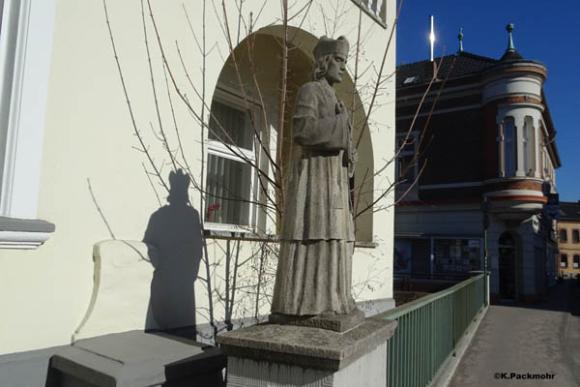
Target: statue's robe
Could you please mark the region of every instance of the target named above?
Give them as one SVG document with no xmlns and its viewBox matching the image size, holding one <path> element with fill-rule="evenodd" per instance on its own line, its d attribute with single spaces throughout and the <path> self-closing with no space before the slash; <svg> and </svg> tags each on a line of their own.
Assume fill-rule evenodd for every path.
<svg viewBox="0 0 580 387">
<path fill-rule="evenodd" d="M 324 79 L 304 84 L 298 92 L 293 120 L 293 141 L 302 147 L 302 157 L 293 161 L 291 178 L 286 193 L 282 232 L 282 241 L 271 312 L 289 315 L 317 315 L 325 312 L 348 313 L 355 307 L 351 292 L 352 255 L 354 250 L 354 229 L 349 187 L 349 181 L 354 161 L 354 155 L 349 118 L 347 112 L 337 113 L 338 102 L 334 89 Z"/>
</svg>

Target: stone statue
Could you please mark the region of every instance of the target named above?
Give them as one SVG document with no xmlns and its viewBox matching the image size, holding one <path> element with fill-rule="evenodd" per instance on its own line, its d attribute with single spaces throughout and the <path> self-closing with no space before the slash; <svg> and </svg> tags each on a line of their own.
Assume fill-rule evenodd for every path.
<svg viewBox="0 0 580 387">
<path fill-rule="evenodd" d="M 314 80 L 303 85 L 297 95 L 293 120 L 293 141 L 302 147 L 302 158 L 293 161 L 291 178 L 286 195 L 281 248 L 273 297 L 271 321 L 280 322 L 280 316 L 301 316 L 362 314 L 355 306 L 351 293 L 352 256 L 355 242 L 352 204 L 350 198 L 349 179 L 353 176 L 356 153 L 352 141 L 350 120 L 344 104 L 337 98 L 333 85 L 342 81 L 349 48 L 349 42 L 342 36 L 335 40 L 323 36 L 314 49 L 315 64 Z"/>
</svg>

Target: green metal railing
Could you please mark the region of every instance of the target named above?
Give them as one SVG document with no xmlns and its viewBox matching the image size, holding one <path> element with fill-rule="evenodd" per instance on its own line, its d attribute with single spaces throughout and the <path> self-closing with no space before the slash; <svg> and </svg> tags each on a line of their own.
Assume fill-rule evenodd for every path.
<svg viewBox="0 0 580 387">
<path fill-rule="evenodd" d="M 421 387 L 428 386 L 448 357 L 454 354 L 455 349 L 459 341 L 476 316 L 487 304 L 486 295 L 487 289 L 484 274 L 480 274 L 464 281 L 452 287 L 390 310 L 376 317 L 398 321 L 398 326 L 392 338 L 388 340 L 387 368 L 388 376 L 387 387 Z"/>
</svg>

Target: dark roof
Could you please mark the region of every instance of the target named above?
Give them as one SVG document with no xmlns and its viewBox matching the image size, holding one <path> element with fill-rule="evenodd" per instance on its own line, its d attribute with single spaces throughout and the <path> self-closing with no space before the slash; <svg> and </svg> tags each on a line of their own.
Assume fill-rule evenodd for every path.
<svg viewBox="0 0 580 387">
<path fill-rule="evenodd" d="M 580 202 L 559 202 L 559 213 L 558 220 L 580 220 Z"/>
<path fill-rule="evenodd" d="M 460 52 L 456 54 L 435 58 L 435 62 L 441 67 L 439 71 L 439 78 L 453 79 L 476 74 L 498 63 L 498 60 L 491 58 L 466 52 Z M 414 86 L 429 82 L 433 73 L 433 64 L 428 60 L 401 65 L 397 67 L 397 88 Z"/>
<path fill-rule="evenodd" d="M 509 61 L 522 60 L 523 58 L 516 49 L 508 49 L 501 58 L 500 61 L 505 62 L 505 61 Z"/>
</svg>

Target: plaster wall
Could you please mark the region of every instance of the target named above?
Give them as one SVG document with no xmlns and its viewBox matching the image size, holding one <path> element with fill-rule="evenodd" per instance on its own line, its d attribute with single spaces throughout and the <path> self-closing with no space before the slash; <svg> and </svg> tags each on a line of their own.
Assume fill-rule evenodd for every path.
<svg viewBox="0 0 580 387">
<path fill-rule="evenodd" d="M 529 95 L 537 98 L 541 98 L 541 91 L 543 80 L 538 77 L 530 76 L 519 76 L 519 77 L 499 79 L 486 84 L 483 94 L 483 102 L 486 103 L 492 100 L 503 97 L 507 95 L 516 94 Z"/>
<path fill-rule="evenodd" d="M 523 295 L 534 295 L 538 292 L 537 276 L 536 271 L 539 270 L 543 275 L 546 268 L 537 267 L 535 250 L 536 246 L 536 234 L 533 229 L 532 225 L 535 215 L 523 221 L 518 230 L 521 237 L 521 250 L 522 254 L 521 265 L 521 271 L 520 290 Z"/>
<path fill-rule="evenodd" d="M 110 20 L 134 117 L 129 115 L 107 30 L 102 1 L 58 0 L 56 11 L 44 133 L 38 216 L 55 224 L 57 229 L 44 245 L 33 251 L 0 250 L 0 311 L 0 354 L 26 351 L 69 343 L 88 306 L 93 286 L 92 245 L 106 239 L 141 240 L 152 213 L 166 204 L 167 193 L 159 179 L 146 173 L 151 167 L 145 154 L 135 149 L 139 144 L 132 126 L 133 118 L 166 184 L 171 167 L 169 157 L 150 126 L 158 127 L 144 42 L 140 1 L 108 0 Z M 206 101 L 210 100 L 229 50 L 225 37 L 224 14 L 219 1 L 207 1 L 205 29 L 208 51 L 205 77 L 201 72 L 202 63 L 197 44 L 203 37 L 202 4 L 186 4 L 194 34 L 190 30 L 180 0 L 152 0 L 151 5 L 173 76 L 196 112 L 201 112 L 203 106 L 196 94 L 206 87 Z M 392 297 L 393 210 L 374 213 L 372 224 L 374 248 L 356 250 L 353 260 L 355 295 L 359 301 Z M 356 43 L 359 10 L 351 1 L 315 0 L 310 8 L 304 8 L 308 1 L 292 2 L 291 15 L 299 13 L 289 23 L 313 35 L 344 36 Z M 372 112 L 370 135 L 374 150 L 374 169 L 379 170 L 394 153 L 394 78 L 385 83 Z M 226 10 L 234 45 L 247 35 L 250 22 L 254 31 L 280 23 L 280 2 L 246 0 L 240 18 L 234 6 Z M 388 30 L 383 29 L 363 13 L 361 18 L 362 36 L 360 68 L 380 67 L 395 13 L 395 1 L 387 4 Z M 176 119 L 185 153 L 194 176 L 201 176 L 202 151 L 199 122 L 191 116 L 172 90 Z M 150 19 L 146 10 L 148 40 L 164 126 L 172 149 L 176 148 L 177 140 L 167 99 L 160 97 L 167 93 L 161 58 Z M 392 164 L 375 177 L 373 195 L 377 199 L 394 179 Z M 204 324 L 207 299 L 200 281 L 196 281 L 197 323 Z M 211 241 L 210 255 L 217 268 L 223 261 L 224 242 Z M 395 67 L 395 39 L 394 35 L 387 55 L 384 74 L 393 74 Z M 370 88 L 359 87 L 361 100 L 367 111 L 370 103 Z M 358 85 L 372 84 L 374 71 L 362 71 Z M 302 33 L 295 43 L 297 47 L 311 48 L 311 41 Z M 175 44 L 176 40 L 191 80 L 191 85 L 181 66 Z M 223 272 L 212 273 L 215 286 L 222 287 Z M 242 241 L 242 255 L 249 256 L 254 245 Z M 199 195 L 191 190 L 191 202 L 198 211 Z M 394 197 L 390 194 L 381 200 L 384 206 L 391 203 Z M 249 278 L 253 272 L 248 268 L 241 274 Z M 259 70 L 267 72 L 278 70 L 273 66 Z M 350 74 L 354 73 L 354 59 L 349 66 Z M 264 303 L 260 311 L 267 314 L 268 308 Z M 122 314 L 110 318 L 124 319 Z"/>
</svg>

